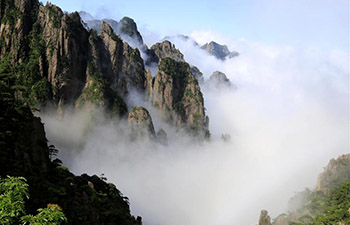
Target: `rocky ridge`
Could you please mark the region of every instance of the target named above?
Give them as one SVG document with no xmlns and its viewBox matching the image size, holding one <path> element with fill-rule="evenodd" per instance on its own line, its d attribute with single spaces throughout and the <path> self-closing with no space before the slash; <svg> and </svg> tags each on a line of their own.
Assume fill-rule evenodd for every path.
<svg viewBox="0 0 350 225">
<path fill-rule="evenodd" d="M 88 13 L 84 11 L 80 11 L 79 13 L 82 19 L 86 24 L 89 29 L 93 29 L 97 31 L 99 31 L 100 28 L 102 23 L 104 22 L 110 25 L 113 29 L 117 35 L 124 37 L 127 39 L 131 39 L 134 40 L 136 45 L 141 47 L 144 43 L 143 44 L 143 39 L 139 31 L 138 30 L 137 25 L 134 20 L 128 17 L 123 17 L 119 22 L 115 20 L 111 19 L 104 19 L 100 20 L 96 19 L 91 15 Z"/>
<path fill-rule="evenodd" d="M 326 224 L 335 224 L 344 225 L 350 223 L 350 154 L 346 154 L 338 157 L 337 159 L 331 159 L 324 171 L 318 177 L 317 186 L 315 190 L 305 189 L 304 191 L 296 193 L 297 194 L 288 201 L 288 212 L 282 214 L 273 220 L 272 225 L 282 225 L 297 224 L 301 225 Z"/>
</svg>

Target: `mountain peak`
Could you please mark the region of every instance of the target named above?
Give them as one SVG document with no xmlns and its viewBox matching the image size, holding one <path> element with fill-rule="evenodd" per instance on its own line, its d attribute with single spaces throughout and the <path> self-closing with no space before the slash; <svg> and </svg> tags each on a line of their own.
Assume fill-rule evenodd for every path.
<svg viewBox="0 0 350 225">
<path fill-rule="evenodd" d="M 95 19 L 92 15 L 85 11 L 80 11 L 79 14 L 82 20 L 84 21 L 88 21 L 95 20 Z"/>
<path fill-rule="evenodd" d="M 201 48 L 207 52 L 208 53 L 216 57 L 217 59 L 224 60 L 228 57 L 228 58 L 232 58 L 239 55 L 239 53 L 234 51 L 231 52 L 228 48 L 227 45 L 221 45 L 214 41 L 211 41 L 211 42 L 204 44 Z"/>
</svg>

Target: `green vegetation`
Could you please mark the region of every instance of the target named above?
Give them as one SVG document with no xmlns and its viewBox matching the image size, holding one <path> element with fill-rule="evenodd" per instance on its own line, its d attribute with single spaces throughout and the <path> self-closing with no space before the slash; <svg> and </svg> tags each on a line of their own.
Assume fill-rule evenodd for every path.
<svg viewBox="0 0 350 225">
<path fill-rule="evenodd" d="M 324 172 L 319 176 L 317 188 L 313 191 L 306 189 L 302 192 L 297 193 L 289 202 L 291 212 L 284 216 L 284 217 L 288 219 L 291 225 L 334 225 L 332 224 L 341 225 L 350 224 L 350 155 L 344 155 L 336 159 L 331 159 Z M 276 218 L 275 222 L 279 220 Z"/>
<path fill-rule="evenodd" d="M 109 111 L 109 112 L 112 117 L 120 117 L 126 115 L 127 111 L 127 107 L 124 101 L 115 91 L 111 89 L 109 84 L 107 80 L 102 77 L 102 73 L 97 70 L 97 66 L 92 63 L 88 63 L 88 70 L 91 76 L 91 80 L 88 86 L 84 88 L 81 95 L 77 100 L 77 104 L 81 107 L 87 102 L 93 103 L 97 106 L 103 106 L 105 102 Z"/>
<path fill-rule="evenodd" d="M 69 224 L 117 224 L 130 225 L 141 224 L 141 218 L 135 218 L 131 216 L 128 202 L 115 187 L 96 176 L 91 177 L 87 175 L 75 176 L 65 167 L 61 165 L 61 161 L 57 159 L 50 161 L 50 155 L 58 153 L 53 146 L 48 147 L 46 138 L 45 138 L 42 125 L 38 119 L 34 117 L 31 111 L 26 105 L 21 97 L 17 95 L 21 87 L 16 86 L 16 77 L 12 72 L 11 64 L 6 60 L 0 60 L 0 67 L 0 150 L 0 176 L 4 177 L 8 175 L 25 177 L 29 185 L 29 189 L 30 199 L 26 200 L 25 211 L 33 215 L 37 213 L 37 208 L 43 208 L 36 216 L 27 216 L 25 222 L 32 224 L 38 224 L 42 216 L 50 214 L 55 208 L 54 204 L 46 210 L 45 207 L 48 202 L 54 202 L 60 205 L 64 209 Z M 14 208 L 22 207 L 22 205 L 11 204 Z M 9 213 L 18 219 L 17 214 Z M 51 218 L 56 219 L 57 215 Z M 24 195 L 23 199 L 27 199 Z"/>
<path fill-rule="evenodd" d="M 47 5 L 46 8 L 47 8 L 49 12 L 49 16 L 54 26 L 54 28 L 59 28 L 61 25 L 61 21 L 63 14 L 62 10 L 56 6 L 52 5 Z"/>
<path fill-rule="evenodd" d="M 206 126 L 204 118 L 204 111 L 197 111 L 202 109 L 204 100 L 197 80 L 192 73 L 189 65 L 185 62 L 178 62 L 170 58 L 165 58 L 160 61 L 159 67 L 159 71 L 165 76 L 160 79 L 166 80 L 166 83 L 158 81 L 159 85 L 161 86 L 160 89 L 169 83 L 168 80 L 172 80 L 172 95 L 173 99 L 172 106 L 175 112 L 179 115 L 183 122 L 188 122 L 190 115 L 186 115 L 186 111 L 185 107 L 190 107 L 190 114 L 192 114 L 193 118 L 191 122 L 187 128 L 189 132 L 195 135 L 202 134 L 205 138 L 209 138 L 210 134 L 205 128 Z"/>
<path fill-rule="evenodd" d="M 133 38 L 137 38 L 137 39 L 141 44 L 142 42 L 142 38 L 138 31 L 137 32 L 137 27 L 135 22 L 130 18 L 129 17 L 125 17 L 121 19 L 119 23 L 119 29 L 118 33 L 120 33 L 126 35 L 127 35 Z"/>
<path fill-rule="evenodd" d="M 48 204 L 47 208 L 43 209 L 38 209 L 38 214 L 34 216 L 32 215 L 26 215 L 25 210 L 25 200 L 29 198 L 28 184 L 25 178 L 21 177 L 15 177 L 7 176 L 9 177 L 0 180 L 0 224 L 6 225 L 17 224 L 22 223 L 20 224 L 39 225 L 45 224 L 48 225 L 58 225 L 62 222 L 67 222 L 67 220 L 63 213 L 61 208 L 57 205 L 53 204 Z"/>
<path fill-rule="evenodd" d="M 310 214 L 306 214 L 299 218 L 299 222 L 292 222 L 291 225 L 319 225 L 338 224 L 340 221 L 344 224 L 350 224 L 350 182 L 344 182 L 343 184 L 336 188 L 332 190 L 329 195 L 325 195 L 321 192 L 316 192 L 312 193 L 310 197 L 310 202 L 304 208 L 309 210 Z M 314 214 L 316 216 L 310 216 Z"/>
</svg>

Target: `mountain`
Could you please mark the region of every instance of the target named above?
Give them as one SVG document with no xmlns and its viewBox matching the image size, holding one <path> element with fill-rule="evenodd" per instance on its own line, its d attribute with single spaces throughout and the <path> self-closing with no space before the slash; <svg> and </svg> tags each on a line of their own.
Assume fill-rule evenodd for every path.
<svg viewBox="0 0 350 225">
<path fill-rule="evenodd" d="M 305 189 L 304 191 L 298 193 L 289 200 L 288 205 L 288 212 L 282 214 L 273 220 L 272 225 L 290 225 L 288 224 L 302 225 L 335 224 L 342 225 L 350 224 L 350 154 L 346 154 L 338 157 L 337 159 L 331 159 L 324 171 L 318 177 L 316 190 Z M 263 210 L 260 218 L 268 218 L 267 211 Z M 259 223 L 260 224 L 264 224 L 271 225 L 271 223 Z"/>
<path fill-rule="evenodd" d="M 137 25 L 134 20 L 128 17 L 123 17 L 119 22 L 115 20 L 111 19 L 104 19 L 100 20 L 96 19 L 93 17 L 88 13 L 84 11 L 80 11 L 79 14 L 81 18 L 86 24 L 89 29 L 93 29 L 97 31 L 99 33 L 102 22 L 109 24 L 117 35 L 129 42 L 129 44 L 133 45 L 133 47 L 139 47 L 144 45 L 143 40 L 141 35 L 137 28 Z"/>
<path fill-rule="evenodd" d="M 155 57 L 152 62 L 159 68 L 155 78 L 147 71 L 139 49 L 135 48 L 119 37 L 125 35 L 143 44 L 141 36 L 134 21 L 126 17 L 118 22 L 110 20 L 95 21 L 91 15 L 81 12 L 82 17 L 98 25 L 98 29 L 88 29 L 77 12 L 66 14 L 58 7 L 50 3 L 44 5 L 36 0 L 1 1 L 0 14 L 0 92 L 1 96 L 0 103 L 1 108 L 0 117 L 0 176 L 22 176 L 26 178 L 30 187 L 30 198 L 27 211 L 31 213 L 49 203 L 59 204 L 68 218 L 68 224 L 141 224 L 141 217 L 136 218 L 131 215 L 128 201 L 114 185 L 106 183 L 104 177 L 83 175 L 77 176 L 71 173 L 68 168 L 64 167 L 59 159 L 51 160 L 58 154 L 54 146 L 48 146 L 44 127 L 39 118 L 33 115 L 33 111 L 39 110 L 38 115 L 48 109 L 54 109 L 61 118 L 68 111 L 78 112 L 86 109 L 92 113 L 99 109 L 103 109 L 108 119 L 116 121 L 128 121 L 130 129 L 138 132 L 143 129 L 146 137 L 161 145 L 167 145 L 167 137 L 166 130 L 161 129 L 156 133 L 148 109 L 141 107 L 127 104 L 127 97 L 133 92 L 140 94 L 162 113 L 163 121 L 198 140 L 209 138 L 208 118 L 205 113 L 203 96 L 200 87 L 191 67 L 183 58 L 183 54 L 170 42 L 156 43 L 151 49 L 143 48 Z M 134 133 L 132 138 L 137 138 L 141 133 Z"/>
<path fill-rule="evenodd" d="M 202 46 L 201 47 L 201 48 L 211 55 L 215 56 L 217 59 L 224 60 L 228 57 L 228 58 L 232 58 L 237 56 L 240 54 L 237 52 L 233 51 L 231 52 L 226 45 L 221 45 L 213 41 L 209 42 L 211 43 L 207 43 Z"/>
<path fill-rule="evenodd" d="M 219 71 L 215 71 L 209 78 L 206 83 L 207 86 L 212 87 L 218 88 L 229 87 L 235 87 L 230 81 L 225 74 Z"/>
<path fill-rule="evenodd" d="M 89 21 L 96 20 L 92 15 L 87 12 L 83 11 L 80 11 L 79 14 L 82 20 L 85 21 Z"/>
<path fill-rule="evenodd" d="M 25 177 L 28 181 L 30 198 L 26 203 L 26 211 L 31 214 L 35 214 L 38 208 L 46 207 L 47 204 L 54 203 L 59 205 L 68 219 L 68 224 L 92 224 L 96 225 L 105 224 L 116 224 L 141 225 L 141 217 L 136 218 L 131 215 L 128 201 L 114 185 L 105 182 L 105 178 L 96 176 L 89 176 L 85 174 L 80 176 L 76 176 L 70 172 L 68 168 L 64 167 L 59 159 L 51 160 L 58 153 L 54 146 L 48 146 L 43 124 L 41 122 L 40 118 L 34 117 L 30 109 L 16 94 L 20 91 L 20 87 L 16 87 L 16 76 L 12 71 L 11 62 L 2 60 L 0 64 L 0 72 L 1 76 L 0 87 L 0 150 L 0 177 L 13 176 Z"/>
<path fill-rule="evenodd" d="M 221 45 L 213 41 L 212 41 L 201 46 L 193 39 L 191 37 L 184 35 L 180 34 L 180 35 L 171 36 L 167 36 L 162 40 L 174 41 L 176 42 L 180 40 L 181 41 L 188 42 L 192 44 L 193 46 L 201 48 L 203 50 L 209 54 L 214 56 L 218 59 L 222 60 L 226 60 L 228 58 L 232 58 L 240 55 L 239 54 L 239 53 L 235 51 L 230 51 L 226 45 Z"/>
</svg>

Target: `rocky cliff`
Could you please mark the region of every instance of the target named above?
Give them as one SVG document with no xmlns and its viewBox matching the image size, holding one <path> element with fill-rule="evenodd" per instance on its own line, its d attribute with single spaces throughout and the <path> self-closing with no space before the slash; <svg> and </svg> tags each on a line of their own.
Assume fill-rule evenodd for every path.
<svg viewBox="0 0 350 225">
<path fill-rule="evenodd" d="M 289 204 L 289 209 L 287 213 L 282 214 L 276 218 L 272 224 L 277 225 L 282 225 L 297 224 L 301 225 L 318 224 L 337 224 L 341 225 L 350 223 L 350 154 L 340 156 L 336 159 L 331 159 L 328 165 L 323 172 L 318 177 L 317 186 L 315 190 L 306 189 L 302 192 L 298 192 L 295 196 L 290 199 Z"/>
<path fill-rule="evenodd" d="M 96 19 L 91 15 L 88 13 L 84 11 L 80 11 L 79 13 L 82 19 L 86 24 L 89 29 L 93 29 L 99 32 L 102 23 L 104 22 L 110 25 L 117 35 L 122 36 L 122 38 L 127 39 L 126 41 L 130 41 L 133 40 L 133 44 L 137 46 L 143 46 L 143 39 L 139 31 L 138 30 L 137 25 L 134 20 L 128 17 L 123 17 L 119 22 L 115 20 L 111 19 L 104 19 L 100 20 Z"/>
<path fill-rule="evenodd" d="M 25 87 L 20 91 L 23 98 L 32 106 L 44 110 L 47 105 L 52 105 L 57 108 L 59 113 L 63 114 L 66 108 L 73 108 L 77 110 L 105 108 L 110 115 L 121 117 L 127 115 L 127 106 L 125 100 L 130 92 L 136 91 L 152 101 L 157 108 L 163 111 L 164 119 L 180 128 L 184 128 L 197 134 L 204 132 L 208 134 L 208 120 L 205 115 L 203 98 L 196 78 L 201 79 L 201 72 L 197 69 L 187 70 L 188 65 L 184 60 L 183 54 L 171 43 L 167 41 L 153 45 L 150 50 L 143 46 L 152 57 L 148 57 L 151 61 L 160 67 L 157 77 L 153 79 L 145 70 L 145 64 L 138 49 L 132 47 L 116 34 L 125 34 L 142 41 L 140 34 L 135 23 L 132 19 L 125 17 L 118 24 L 116 32 L 107 21 L 101 21 L 99 32 L 93 29 L 87 31 L 78 13 L 65 14 L 59 7 L 48 3 L 44 6 L 36 1 L 19 0 L 14 2 L 8 1 L 2 2 L 0 35 L 1 39 L 1 47 L 0 58 L 11 62 L 13 66 L 17 65 L 15 73 L 19 74 L 16 84 Z M 169 93 L 164 94 L 162 83 L 168 76 L 174 85 L 164 87 Z M 178 64 L 169 63 L 165 58 L 170 58 Z M 161 95 L 161 100 L 155 95 Z M 172 68 L 179 66 L 178 70 Z"/>
<path fill-rule="evenodd" d="M 138 138 L 147 136 L 151 139 L 156 139 L 156 137 L 152 119 L 148 111 L 143 107 L 134 107 L 129 114 L 128 118 L 128 122 L 131 127 L 132 131 L 132 138 Z"/>
<path fill-rule="evenodd" d="M 163 118 L 168 122 L 175 125 L 179 128 L 183 128 L 203 137 L 209 137 L 208 124 L 208 117 L 206 117 L 204 109 L 204 100 L 197 80 L 192 73 L 190 66 L 184 62 L 179 62 L 169 58 L 160 59 L 157 76 L 153 78 L 149 76 L 148 87 L 150 96 L 150 100 L 154 106 L 163 112 Z"/>
<path fill-rule="evenodd" d="M 0 72 L 1 76 L 0 85 L 0 105 L 1 109 L 0 114 L 0 176 L 4 177 L 8 175 L 25 177 L 28 181 L 30 198 L 26 203 L 26 212 L 33 214 L 37 213 L 36 209 L 45 207 L 49 203 L 57 204 L 62 208 L 64 213 L 68 219 L 68 224 L 89 224 L 93 225 L 112 224 L 141 225 L 141 217 L 136 218 L 131 215 L 128 201 L 114 185 L 106 183 L 103 177 L 83 175 L 77 176 L 69 172 L 68 168 L 62 166 L 62 162 L 58 159 L 51 161 L 57 154 L 57 150 L 52 146 L 48 146 L 43 124 L 41 123 L 39 118 L 34 117 L 30 109 L 28 108 L 17 94 L 21 88 L 15 85 L 16 79 L 16 75 L 13 71 L 11 64 L 1 60 L 0 67 Z"/>
<path fill-rule="evenodd" d="M 345 180 L 346 180 L 350 181 L 350 154 L 346 154 L 348 155 L 343 155 L 339 157 L 336 159 L 331 159 L 329 163 L 325 169 L 323 173 L 321 173 L 318 177 L 316 191 L 320 191 L 325 194 L 329 194 L 334 187 L 341 185 L 341 183 Z"/>
<path fill-rule="evenodd" d="M 185 62 L 183 54 L 175 47 L 175 45 L 168 41 L 162 41 L 164 42 L 154 44 L 151 48 L 150 50 L 153 51 L 156 56 L 157 57 L 155 62 L 158 63 L 160 59 L 169 58 L 179 62 Z"/>
<path fill-rule="evenodd" d="M 91 108 L 92 105 L 103 106 L 117 111 L 121 114 L 125 113 L 125 104 L 122 99 L 131 89 L 143 92 L 145 88 L 145 73 L 143 61 L 138 50 L 132 48 L 118 37 L 107 23 L 102 22 L 100 36 L 93 30 L 87 31 L 82 24 L 79 13 L 65 14 L 57 7 L 49 3 L 44 6 L 35 1 L 3 2 L 0 36 L 2 41 L 0 59 L 10 59 L 13 65 L 19 64 L 18 70 L 19 76 L 17 83 L 27 88 L 22 93 L 23 97 L 31 101 L 35 100 L 40 105 L 50 102 L 57 106 L 61 113 L 65 107 L 76 106 L 81 107 L 85 105 Z"/>
</svg>

